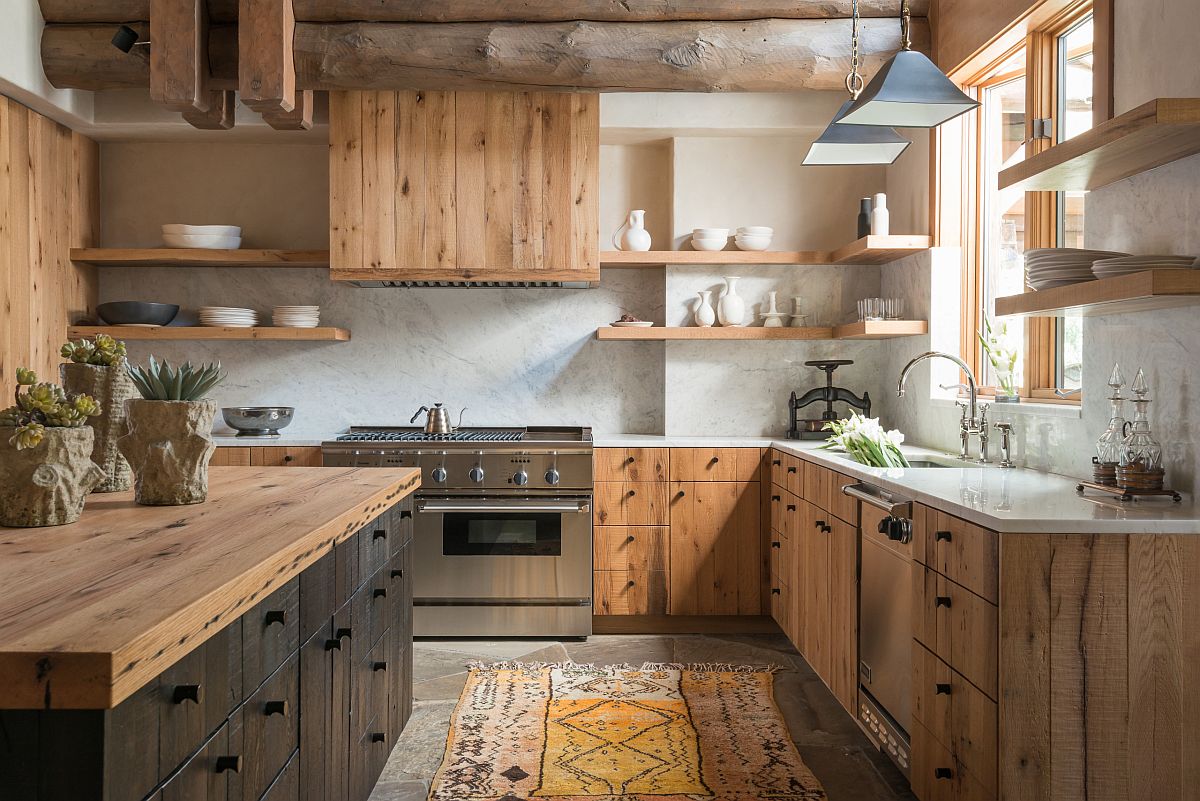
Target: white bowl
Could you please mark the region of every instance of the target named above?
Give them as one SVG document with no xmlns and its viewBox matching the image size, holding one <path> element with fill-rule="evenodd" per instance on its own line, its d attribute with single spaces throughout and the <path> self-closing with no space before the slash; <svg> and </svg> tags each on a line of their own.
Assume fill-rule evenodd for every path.
<svg viewBox="0 0 1200 801">
<path fill-rule="evenodd" d="M 694 249 L 701 251 L 719 251 L 724 249 L 728 243 L 728 238 L 718 238 L 706 239 L 702 238 L 698 239 L 693 237 L 691 241 Z"/>
<path fill-rule="evenodd" d="M 729 234 L 729 228 L 695 228 L 693 231 L 693 236 L 704 237 L 718 237 L 727 238 Z"/>
<path fill-rule="evenodd" d="M 242 236 L 240 226 L 207 225 L 165 224 L 161 226 L 163 234 L 199 235 L 212 235 L 238 237 Z"/>
<path fill-rule="evenodd" d="M 771 242 L 771 237 L 767 236 L 739 236 L 735 238 L 735 243 L 739 250 L 748 251 L 762 251 L 767 249 Z"/>
<path fill-rule="evenodd" d="M 170 248 L 232 249 L 240 248 L 241 238 L 237 236 L 211 235 L 163 234 L 163 240 L 165 245 Z"/>
<path fill-rule="evenodd" d="M 738 228 L 736 232 L 739 235 L 746 235 L 771 237 L 773 234 L 773 228 L 764 226 L 749 226 Z"/>
</svg>

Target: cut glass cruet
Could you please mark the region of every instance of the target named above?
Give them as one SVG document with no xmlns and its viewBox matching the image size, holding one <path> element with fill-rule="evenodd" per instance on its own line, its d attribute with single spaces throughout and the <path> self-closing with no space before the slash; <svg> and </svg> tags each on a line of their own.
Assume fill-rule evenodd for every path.
<svg viewBox="0 0 1200 801">
<path fill-rule="evenodd" d="M 1143 370 L 1139 369 L 1131 388 L 1135 396 L 1132 401 L 1135 407 L 1135 413 L 1130 432 L 1122 442 L 1120 460 L 1120 465 L 1123 470 L 1132 470 L 1140 472 L 1156 472 L 1161 469 L 1162 459 L 1162 448 L 1152 435 L 1148 418 L 1148 407 L 1151 401 L 1146 396 L 1149 391 L 1147 382 Z"/>
<path fill-rule="evenodd" d="M 1123 440 L 1128 433 L 1129 423 L 1124 417 L 1124 399 L 1121 393 L 1125 383 L 1119 364 L 1115 364 L 1108 380 L 1110 391 L 1109 399 L 1111 408 L 1109 425 L 1096 442 L 1097 459 L 1101 465 L 1115 465 L 1120 461 Z"/>
</svg>

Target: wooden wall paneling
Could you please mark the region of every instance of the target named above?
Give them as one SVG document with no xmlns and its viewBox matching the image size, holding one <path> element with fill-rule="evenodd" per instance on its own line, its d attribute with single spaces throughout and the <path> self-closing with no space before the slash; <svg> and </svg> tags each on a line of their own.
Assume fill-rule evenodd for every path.
<svg viewBox="0 0 1200 801">
<path fill-rule="evenodd" d="M 329 92 L 331 178 L 330 183 L 330 257 L 332 269 L 358 270 L 364 266 L 362 149 L 363 145 L 362 118 L 363 92 Z"/>
<path fill-rule="evenodd" d="M 454 268 L 458 261 L 456 226 L 457 222 L 455 183 L 456 118 L 455 111 L 456 97 L 454 92 L 426 92 L 425 97 L 426 109 L 426 166 L 428 185 L 426 200 L 426 248 L 424 269 Z"/>
<path fill-rule="evenodd" d="M 50 226 L 53 213 L 49 194 L 53 152 L 49 141 L 53 123 L 33 112 L 26 112 L 28 151 L 28 216 L 29 245 L 27 266 L 28 278 L 25 284 L 24 302 L 29 306 L 30 339 L 28 345 L 28 365 L 37 369 L 40 380 L 54 380 L 47 370 L 38 369 L 50 365 L 48 356 L 49 346 L 40 332 L 46 332 L 51 321 L 45 318 L 44 313 L 46 305 L 44 295 L 48 288 L 50 274 L 54 269 Z"/>
<path fill-rule="evenodd" d="M 396 120 L 395 94 L 387 92 L 369 92 L 362 95 L 362 128 L 363 256 L 366 268 L 374 270 L 388 269 L 395 266 L 395 231 L 394 222 L 396 187 Z"/>
<path fill-rule="evenodd" d="M 518 269 L 536 270 L 544 268 L 544 218 L 543 199 L 545 186 L 542 177 L 544 170 L 543 148 L 542 95 L 538 93 L 518 93 L 514 99 L 516 156 L 513 161 L 516 195 L 514 199 L 514 243 L 513 264 Z"/>
<path fill-rule="evenodd" d="M 599 278 L 599 197 L 599 96 L 595 94 L 571 94 L 573 118 L 571 164 L 572 171 L 571 202 L 571 259 L 564 266 Z"/>
<path fill-rule="evenodd" d="M 29 309 L 25 288 L 28 272 L 18 267 L 28 263 L 28 243 L 29 215 L 27 202 L 28 190 L 28 132 L 24 107 L 0 95 L 0 329 L 5 335 L 0 341 L 0 397 L 4 407 L 8 406 L 16 388 L 15 371 L 27 357 L 30 328 L 28 319 Z"/>
<path fill-rule="evenodd" d="M 457 92 L 455 96 L 455 158 L 454 175 L 458 247 L 456 267 L 461 270 L 481 270 L 489 268 L 486 253 L 486 233 L 488 210 L 486 188 L 486 118 L 488 105 L 485 92 Z"/>
<path fill-rule="evenodd" d="M 485 223 L 483 244 L 485 265 L 491 269 L 510 268 L 514 266 L 515 218 L 515 186 L 513 178 L 515 141 L 515 127 L 514 106 L 517 95 L 505 92 L 485 92 L 484 143 L 484 175 Z"/>
<path fill-rule="evenodd" d="M 426 265 L 426 193 L 428 185 L 425 160 L 427 128 L 427 115 L 426 92 L 410 92 L 397 93 L 395 114 L 397 129 L 395 147 L 396 172 L 395 177 L 394 222 L 395 268 L 420 268 Z"/>
</svg>

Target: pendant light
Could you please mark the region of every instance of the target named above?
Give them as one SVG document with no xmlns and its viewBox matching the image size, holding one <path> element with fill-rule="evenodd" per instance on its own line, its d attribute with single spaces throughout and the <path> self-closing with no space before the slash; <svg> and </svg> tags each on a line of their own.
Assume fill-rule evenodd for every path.
<svg viewBox="0 0 1200 801">
<path fill-rule="evenodd" d="M 883 66 L 841 119 L 843 124 L 861 126 L 934 128 L 979 106 L 979 102 L 966 95 L 924 55 L 911 49 L 909 0 L 901 0 L 902 49 Z"/>
<path fill-rule="evenodd" d="M 889 127 L 853 125 L 842 125 L 841 121 L 862 90 L 864 82 L 859 72 L 859 23 L 858 0 L 852 0 L 852 54 L 851 71 L 844 82 L 851 98 L 843 104 L 821 136 L 812 145 L 804 160 L 803 165 L 885 165 L 893 163 L 911 143 Z"/>
</svg>

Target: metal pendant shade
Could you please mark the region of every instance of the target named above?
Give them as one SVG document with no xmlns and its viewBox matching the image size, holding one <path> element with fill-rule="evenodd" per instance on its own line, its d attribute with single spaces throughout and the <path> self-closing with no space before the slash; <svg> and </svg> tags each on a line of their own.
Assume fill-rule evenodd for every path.
<svg viewBox="0 0 1200 801">
<path fill-rule="evenodd" d="M 974 109 L 980 103 L 964 93 L 923 54 L 906 49 L 900 51 L 882 67 L 845 114 L 841 121 L 844 125 L 925 128 L 932 128 Z"/>
<path fill-rule="evenodd" d="M 841 121 L 853 104 L 854 100 L 848 100 L 841 107 L 827 128 L 812 145 L 804 160 L 803 165 L 885 165 L 893 163 L 911 143 L 892 129 L 885 127 L 841 124 Z"/>
</svg>

